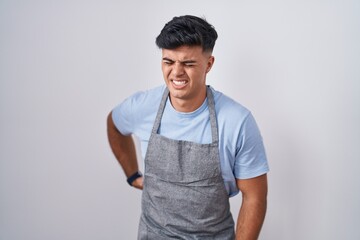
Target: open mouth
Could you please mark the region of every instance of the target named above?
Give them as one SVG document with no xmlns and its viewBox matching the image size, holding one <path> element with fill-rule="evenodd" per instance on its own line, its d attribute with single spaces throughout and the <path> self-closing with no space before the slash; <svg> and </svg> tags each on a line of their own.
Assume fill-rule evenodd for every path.
<svg viewBox="0 0 360 240">
<path fill-rule="evenodd" d="M 183 86 L 187 84 L 187 81 L 183 80 L 172 80 L 173 84 L 177 86 Z"/>
</svg>

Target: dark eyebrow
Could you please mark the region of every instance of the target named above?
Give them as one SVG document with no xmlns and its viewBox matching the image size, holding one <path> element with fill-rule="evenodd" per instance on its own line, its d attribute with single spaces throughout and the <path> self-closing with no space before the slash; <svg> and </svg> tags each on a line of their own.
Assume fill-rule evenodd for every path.
<svg viewBox="0 0 360 240">
<path fill-rule="evenodd" d="M 181 63 L 186 64 L 192 63 L 196 63 L 196 61 L 194 60 L 184 60 L 186 61 L 182 61 Z"/>
<path fill-rule="evenodd" d="M 174 61 L 168 58 L 164 57 L 163 60 L 164 61 L 174 62 Z"/>
<path fill-rule="evenodd" d="M 196 63 L 196 61 L 194 60 L 186 60 L 184 61 L 180 61 L 180 63 L 185 64 L 190 64 L 188 63 L 192 64 L 190 63 Z M 174 60 L 164 57 L 163 60 L 163 61 L 176 62 Z"/>
</svg>

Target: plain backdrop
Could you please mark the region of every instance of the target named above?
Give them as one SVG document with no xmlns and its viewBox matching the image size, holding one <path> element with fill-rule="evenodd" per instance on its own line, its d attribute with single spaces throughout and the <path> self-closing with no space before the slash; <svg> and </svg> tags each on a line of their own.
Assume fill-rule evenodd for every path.
<svg viewBox="0 0 360 240">
<path fill-rule="evenodd" d="M 208 76 L 208 83 L 249 108 L 253 113 L 262 132 L 270 165 L 268 209 L 260 240 L 315 240 L 360 239 L 360 126 L 360 2 L 356 0 L 330 0 L 220 1 L 198 0 L 168 1 L 156 0 L 150 1 L 92 0 L 52 1 L 0 0 L 0 240 L 95 240 L 136 239 L 140 207 L 141 192 L 128 186 L 124 174 L 110 151 L 106 135 L 106 118 L 111 109 L 132 93 L 163 84 L 160 63 L 161 53 L 154 42 L 162 27 L 174 16 L 189 14 L 205 17 L 218 31 L 219 37 L 214 50 L 215 64 Z M 236 218 L 241 202 L 241 194 L 231 199 L 232 212 Z"/>
</svg>

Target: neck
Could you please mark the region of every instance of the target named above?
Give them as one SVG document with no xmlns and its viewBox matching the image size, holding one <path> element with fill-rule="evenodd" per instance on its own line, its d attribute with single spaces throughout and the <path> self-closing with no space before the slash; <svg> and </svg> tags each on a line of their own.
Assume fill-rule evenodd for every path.
<svg viewBox="0 0 360 240">
<path fill-rule="evenodd" d="M 170 93 L 170 101 L 175 110 L 179 112 L 192 112 L 199 108 L 202 105 L 206 98 L 206 89 L 205 87 L 205 91 L 202 93 L 198 95 L 196 99 L 183 99 L 172 97 Z"/>
</svg>

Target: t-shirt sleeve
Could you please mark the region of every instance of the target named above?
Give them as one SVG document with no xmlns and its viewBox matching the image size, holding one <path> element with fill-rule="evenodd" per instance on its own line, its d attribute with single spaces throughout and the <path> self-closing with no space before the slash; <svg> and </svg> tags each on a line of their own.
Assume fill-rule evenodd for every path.
<svg viewBox="0 0 360 240">
<path fill-rule="evenodd" d="M 165 84 L 160 86 L 146 91 L 139 91 L 130 96 L 112 110 L 112 118 L 115 125 L 120 132 L 124 135 L 139 134 L 143 137 L 151 132 L 151 128 L 156 115 L 156 110 L 160 103 L 162 94 L 165 88 Z"/>
<path fill-rule="evenodd" d="M 133 133 L 134 121 L 134 113 L 133 115 L 134 102 L 131 98 L 127 98 L 127 99 L 115 107 L 112 111 L 112 118 L 115 125 L 122 135 L 129 135 Z"/>
<path fill-rule="evenodd" d="M 234 171 L 235 177 L 239 179 L 247 179 L 256 177 L 266 173 L 269 171 L 268 163 L 262 138 L 259 130 L 254 118 L 250 112 L 242 124 L 237 143 L 236 150 Z"/>
</svg>

